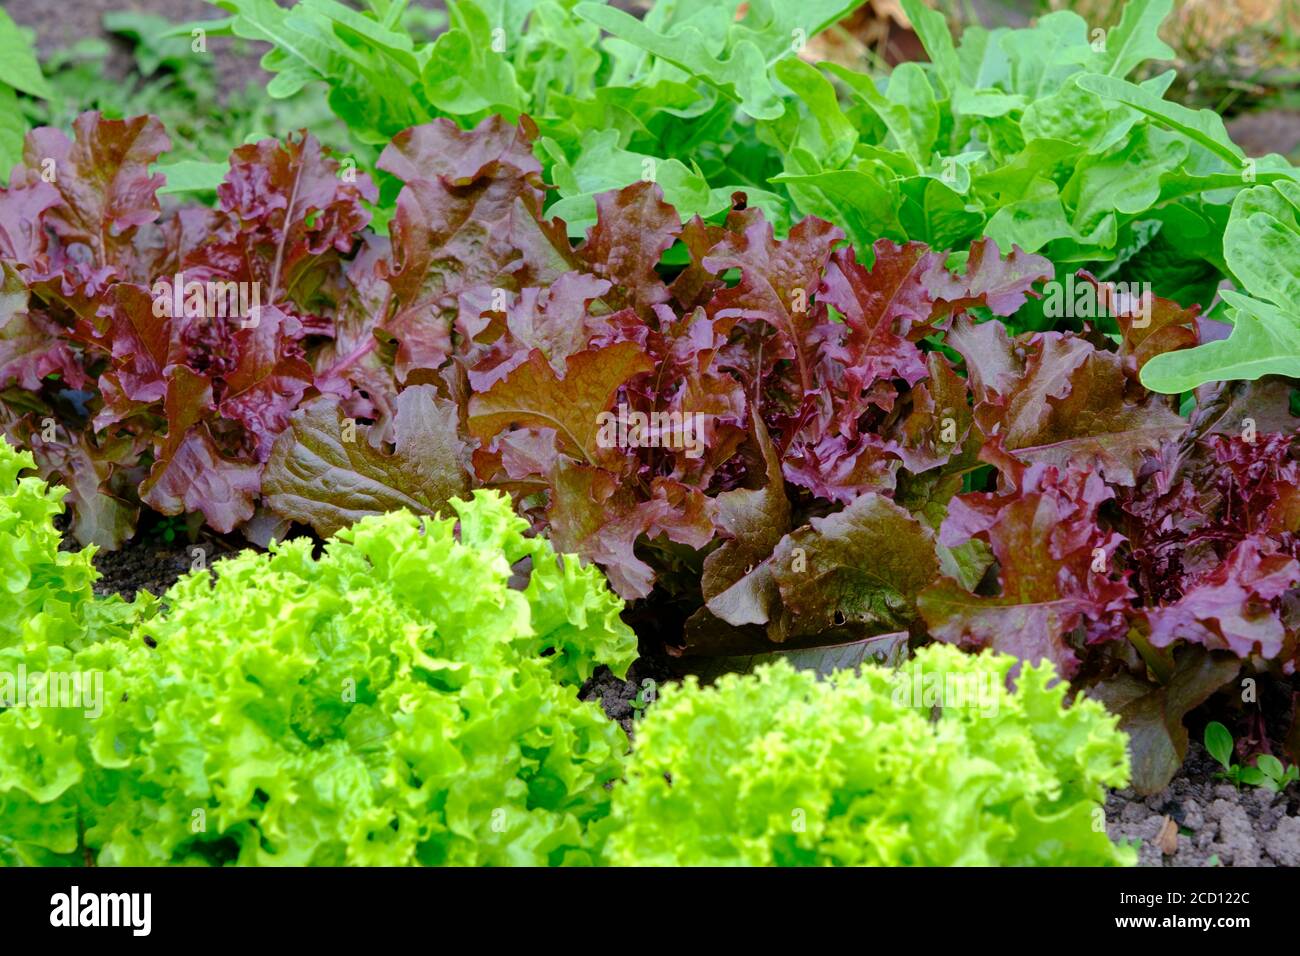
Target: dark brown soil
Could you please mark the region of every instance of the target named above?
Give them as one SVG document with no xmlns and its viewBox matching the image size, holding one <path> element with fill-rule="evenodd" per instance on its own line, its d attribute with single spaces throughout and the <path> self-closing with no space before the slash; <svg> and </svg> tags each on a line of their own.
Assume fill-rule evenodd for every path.
<svg viewBox="0 0 1300 956">
<path fill-rule="evenodd" d="M 105 32 L 102 25 L 103 14 L 114 11 L 129 10 L 161 15 L 174 23 L 221 19 L 226 15 L 221 9 L 203 0 L 77 0 L 71 3 L 57 3 L 52 0 L 5 0 L 4 7 L 18 25 L 35 30 L 38 54 L 43 58 L 84 38 L 101 38 L 109 41 L 112 51 L 106 63 L 106 81 L 122 80 L 133 68 L 130 46 L 126 41 Z M 207 41 L 223 91 L 241 90 L 250 82 L 267 83 L 271 77 L 260 70 L 258 61 L 267 48 L 265 44 L 214 37 Z"/>
<path fill-rule="evenodd" d="M 620 680 L 605 666 L 601 665 L 580 691 L 580 700 L 598 700 L 609 719 L 617 721 L 629 736 L 634 736 L 636 719 L 643 714 L 647 703 L 652 702 L 661 687 L 673 678 L 668 662 L 660 658 L 641 657 L 632 664 L 625 680 Z"/>
<path fill-rule="evenodd" d="M 202 528 L 192 539 L 173 519 L 165 519 L 145 509 L 133 538 L 121 549 L 114 551 L 99 550 L 92 560 L 101 577 L 94 584 L 95 593 L 101 595 L 117 594 L 130 601 L 142 589 L 159 597 L 187 571 L 211 567 L 215 560 L 234 553 L 250 545 L 238 535 L 218 536 Z M 60 547 L 64 550 L 80 550 L 80 544 L 66 533 L 67 514 L 56 519 L 55 526 L 66 534 Z"/>
<path fill-rule="evenodd" d="M 204 535 L 192 543 L 184 538 L 168 542 L 153 534 L 146 533 L 136 537 L 123 548 L 114 552 L 99 552 L 93 560 L 102 577 L 94 585 L 98 594 L 119 594 L 129 600 L 141 589 L 159 596 L 183 574 L 200 566 L 210 568 L 213 560 L 237 550 L 230 542 Z"/>
<path fill-rule="evenodd" d="M 35 30 L 38 52 L 43 57 L 84 38 L 103 37 L 102 18 L 105 13 L 123 10 L 151 13 L 166 16 L 176 22 L 216 18 L 220 13 L 219 9 L 201 0 L 78 0 L 72 3 L 54 4 L 40 0 L 5 0 L 4 7 L 17 24 Z M 123 72 L 130 68 L 130 59 L 123 54 L 118 65 Z"/>
</svg>

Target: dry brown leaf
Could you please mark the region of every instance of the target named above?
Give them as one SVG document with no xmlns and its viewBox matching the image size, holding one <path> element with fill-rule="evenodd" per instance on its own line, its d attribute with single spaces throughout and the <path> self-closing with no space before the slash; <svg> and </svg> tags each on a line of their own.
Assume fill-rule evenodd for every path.
<svg viewBox="0 0 1300 956">
<path fill-rule="evenodd" d="M 1155 839 L 1156 844 L 1167 857 L 1175 854 L 1177 850 L 1178 827 L 1171 817 L 1165 816 L 1161 829 Z"/>
</svg>

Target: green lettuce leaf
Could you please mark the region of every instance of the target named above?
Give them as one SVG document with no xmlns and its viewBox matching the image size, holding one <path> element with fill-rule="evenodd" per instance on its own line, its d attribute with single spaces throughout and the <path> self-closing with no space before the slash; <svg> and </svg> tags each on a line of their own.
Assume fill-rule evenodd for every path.
<svg viewBox="0 0 1300 956">
<path fill-rule="evenodd" d="M 1141 382 L 1154 391 L 1179 394 L 1211 381 L 1240 379 L 1253 380 L 1271 374 L 1300 377 L 1300 184 L 1284 180 L 1240 192 L 1235 200 L 1224 237 L 1224 253 L 1229 268 L 1246 291 L 1221 291 L 1234 327 L 1228 338 L 1209 342 L 1194 349 L 1157 356 L 1142 369 Z"/>
<path fill-rule="evenodd" d="M 1008 691 L 1014 657 L 970 654 L 932 645 L 895 671 L 872 665 L 837 671 L 825 680 L 783 662 L 761 665 L 745 676 L 727 674 L 705 689 L 693 677 L 668 689 L 640 723 L 626 781 L 616 789 L 605 858 L 616 865 L 692 866 L 961 865 L 1132 865 L 1133 849 L 1112 844 L 1094 824 L 1108 786 L 1124 786 L 1130 770 L 1125 736 L 1099 703 L 1082 697 L 1065 708 L 1066 686 L 1049 666 L 1022 668 Z"/>
<path fill-rule="evenodd" d="M 0 593 L 6 630 L 0 633 L 0 671 L 11 675 L 24 665 L 28 689 L 74 679 L 97 690 L 86 699 L 30 698 L 0 711 L 0 800 L 6 809 L 0 856 L 12 862 L 117 865 L 562 865 L 595 863 L 601 838 L 592 826 L 610 813 L 609 782 L 620 777 L 626 737 L 595 705 L 577 700 L 578 685 L 602 662 L 622 676 L 635 655 L 636 643 L 600 573 L 531 536 L 504 496 L 486 492 L 450 503 L 455 515 L 421 518 L 404 510 L 365 518 L 328 541 L 318 558 L 310 538 L 272 544 L 268 554 L 243 553 L 181 578 L 158 606 L 152 597 L 132 605 L 92 598 L 91 551 L 63 552 L 51 520 L 61 495 L 34 478 L 16 479 L 32 458 L 0 444 L 0 571 L 9 578 Z"/>
</svg>

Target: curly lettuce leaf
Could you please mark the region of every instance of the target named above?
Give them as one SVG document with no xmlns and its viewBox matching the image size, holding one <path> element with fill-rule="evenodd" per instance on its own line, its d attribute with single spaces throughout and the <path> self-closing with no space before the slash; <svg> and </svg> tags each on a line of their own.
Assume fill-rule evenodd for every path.
<svg viewBox="0 0 1300 956">
<path fill-rule="evenodd" d="M 839 671 L 825 680 L 782 662 L 762 665 L 746 676 L 726 675 L 706 690 L 692 677 L 668 689 L 640 723 L 626 781 L 616 789 L 605 858 L 616 865 L 694 866 L 939 865 L 1132 865 L 1135 855 L 1130 847 L 1113 845 L 1093 824 L 1108 786 L 1123 786 L 1130 770 L 1124 735 L 1099 703 L 1082 698 L 1065 707 L 1066 686 L 1049 666 L 1021 668 L 1010 690 L 1014 657 L 964 654 L 938 645 L 923 650 L 896 671 L 870 665 Z M 953 689 L 961 686 L 969 696 L 959 700 Z"/>
<path fill-rule="evenodd" d="M 19 862 L 118 865 L 558 865 L 595 863 L 601 838 L 591 827 L 610 812 L 609 782 L 619 777 L 626 738 L 594 705 L 577 700 L 577 686 L 602 662 L 623 674 L 635 653 L 635 643 L 599 573 L 533 537 L 500 494 L 484 493 L 452 502 L 455 516 L 421 518 L 403 510 L 366 518 L 336 534 L 317 558 L 308 539 L 273 544 L 269 554 L 243 553 L 184 577 L 169 590 L 158 614 L 146 601 L 133 628 L 105 634 L 75 613 L 81 594 L 90 603 L 90 553 L 59 552 L 50 516 L 59 497 L 31 478 L 14 487 L 13 474 L 31 459 L 2 450 L 0 459 L 0 555 L 11 540 L 35 578 L 12 592 L 32 604 L 20 657 L 33 675 L 99 675 L 102 685 L 96 709 L 29 704 L 0 711 L 0 792 L 6 807 L 3 853 Z M 513 583 L 515 567 L 531 560 L 531 580 L 522 590 Z M 17 666 L 8 642 L 0 644 L 0 662 Z M 106 602 L 101 617 L 122 603 Z"/>
</svg>

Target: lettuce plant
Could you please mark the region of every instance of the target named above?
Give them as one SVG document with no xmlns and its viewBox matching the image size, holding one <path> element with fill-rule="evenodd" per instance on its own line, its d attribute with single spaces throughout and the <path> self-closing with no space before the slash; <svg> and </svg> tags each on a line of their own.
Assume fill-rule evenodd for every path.
<svg viewBox="0 0 1300 956">
<path fill-rule="evenodd" d="M 406 2 L 371 0 L 359 12 L 333 0 L 302 0 L 286 10 L 270 0 L 212 0 L 231 16 L 208 27 L 272 44 L 261 65 L 276 76 L 267 89 L 275 97 L 291 96 L 308 83 L 325 82 L 331 106 L 349 128 L 363 164 L 400 131 L 442 116 L 470 128 L 495 113 L 515 122 L 526 113 L 542 130 L 537 150 L 558 190 L 555 210 L 578 236 L 595 221 L 594 195 L 652 176 L 684 215 L 724 213 L 734 190 L 746 189 L 751 201 L 788 220 L 787 198 L 766 183 L 779 169 L 774 152 L 760 141 L 756 121 L 782 115 L 782 88 L 770 67 L 796 55 L 806 40 L 854 8 L 853 0 L 813 0 L 798 4 L 775 2 L 656 3 L 641 21 L 605 4 L 562 0 L 529 0 L 507 4 L 459 0 L 448 3 L 449 27 L 431 40 L 406 24 Z"/>
<path fill-rule="evenodd" d="M 607 782 L 619 776 L 626 740 L 593 704 L 577 701 L 577 687 L 600 661 L 623 673 L 636 649 L 599 574 L 530 537 L 504 497 L 483 492 L 453 504 L 457 516 L 423 520 L 403 511 L 367 518 L 329 540 L 318 559 L 306 538 L 275 545 L 269 554 L 244 553 L 182 579 L 162 599 L 163 610 L 146 605 L 134 629 L 71 652 L 51 643 L 45 656 L 31 639 L 22 654 L 30 672 L 41 662 L 103 680 L 98 710 L 19 706 L 0 712 L 0 797 L 6 809 L 0 851 L 10 860 L 41 863 L 302 865 L 399 864 L 557 865 L 592 862 L 594 846 L 586 827 L 609 812 Z"/>
<path fill-rule="evenodd" d="M 1106 787 L 1124 786 L 1129 772 L 1124 735 L 1099 703 L 1082 698 L 1065 708 L 1066 687 L 1048 665 L 1021 668 L 1008 691 L 1014 657 L 993 654 L 967 655 L 938 645 L 922 651 L 896 672 L 874 666 L 836 673 L 824 682 L 781 661 L 744 676 L 727 675 L 706 690 L 693 678 L 667 689 L 639 725 L 626 780 L 616 788 L 605 858 L 618 865 L 1113 865 L 1134 862 L 1131 848 L 1113 845 L 1099 826 Z"/>
<path fill-rule="evenodd" d="M 602 562 L 628 598 L 646 595 L 654 575 L 632 547 L 646 533 L 699 549 L 714 536 L 707 500 L 722 492 L 762 487 L 776 469 L 814 498 L 845 504 L 867 491 L 890 491 L 900 457 L 924 470 L 952 451 L 927 438 L 930 407 L 904 425 L 899 397 L 931 373 L 918 342 L 960 310 L 1012 313 L 1052 270 L 1046 260 L 975 243 L 964 274 L 945 269 L 945 255 L 917 245 L 879 244 L 873 272 L 860 267 L 835 226 L 809 218 L 780 240 L 760 211 L 739 202 L 721 226 L 682 218 L 651 182 L 600 196 L 598 221 L 575 247 L 563 224 L 543 218 L 544 187 L 530 123 L 489 119 L 467 133 L 444 119 L 400 133 L 380 156 L 379 167 L 402 181 L 388 238 L 363 232 L 370 181 L 345 170 L 308 136 L 241 146 L 219 191 L 219 207 L 162 213 L 148 166 L 167 146 L 161 127 L 147 116 L 119 122 L 88 113 L 78 120 L 74 142 L 47 128 L 34 132 L 0 205 L 12 226 L 0 234 L 5 287 L 0 384 L 10 387 L 8 434 L 33 449 L 45 475 L 69 485 L 77 538 L 116 547 L 131 533 L 140 502 L 166 514 L 199 513 L 218 532 L 241 527 L 263 543 L 295 519 L 326 535 L 368 513 L 404 506 L 430 512 L 474 482 L 549 493 L 536 512 L 565 548 Z M 619 406 L 636 415 L 681 414 L 705 418 L 694 449 L 600 441 L 600 420 Z M 235 312 L 188 308 L 189 283 L 251 288 L 259 300 L 256 323 Z M 659 261 L 670 248 L 686 257 L 668 281 Z M 931 365 L 949 386 L 954 374 L 936 356 Z"/>
<path fill-rule="evenodd" d="M 157 193 L 165 179 L 148 171 L 170 141 L 152 116 L 113 120 L 88 112 L 75 121 L 73 140 L 51 127 L 29 133 L 8 189 L 0 193 L 0 327 L 0 387 L 20 389 L 6 430 L 12 440 L 32 448 L 45 475 L 68 486 L 78 540 L 116 548 L 131 534 L 142 502 L 165 514 L 200 512 L 211 527 L 224 533 L 254 518 L 263 467 L 274 439 L 313 382 L 304 343 L 332 332 L 322 312 L 367 216 L 361 200 L 377 195 L 365 175 L 347 176 L 310 135 L 244 146 L 234 151 L 216 210 L 193 206 L 162 212 Z"/>
<path fill-rule="evenodd" d="M 1222 290 L 1226 317 L 1231 320 L 1231 331 L 1226 338 L 1210 341 L 1181 355 L 1168 354 L 1156 357 L 1141 378 L 1149 388 L 1168 393 L 1186 391 L 1217 380 L 1255 380 L 1267 375 L 1300 376 L 1300 240 L 1300 184 L 1286 179 L 1238 192 L 1223 237 L 1224 257 L 1229 270 L 1240 282 L 1242 288 Z"/>
<path fill-rule="evenodd" d="M 1189 741 L 1182 717 L 1235 679 L 1244 666 L 1282 676 L 1293 674 L 1300 659 L 1293 603 L 1300 590 L 1300 517 L 1295 423 L 1286 410 L 1289 387 L 1276 382 L 1204 405 L 1154 453 L 1144 454 L 1131 480 L 1116 480 L 1116 469 L 1073 461 L 1062 467 L 1041 460 L 1030 465 L 992 440 L 980 452 L 1000 473 L 996 491 L 965 493 L 950 499 L 938 538 L 942 546 L 961 549 L 976 541 L 995 558 L 990 576 L 975 585 L 944 574 L 918 594 L 917 605 L 929 636 L 969 648 L 992 648 L 1029 660 L 1047 659 L 1119 714 L 1134 743 L 1134 784 L 1143 793 L 1161 790 L 1181 764 Z"/>
<path fill-rule="evenodd" d="M 4 584 L 0 589 L 0 652 L 10 665 L 21 661 L 28 650 L 49 648 L 57 658 L 92 642 L 110 637 L 124 637 L 132 610 L 119 599 L 96 599 L 92 588 L 97 575 L 92 562 L 94 548 L 74 552 L 60 549 L 61 537 L 52 520 L 63 511 L 64 488 L 50 486 L 34 475 L 20 477 L 21 473 L 36 468 L 32 455 L 0 440 L 0 571 Z"/>
<path fill-rule="evenodd" d="M 1070 10 L 1051 12 L 1022 29 L 967 27 L 957 42 L 941 14 L 914 0 L 904 4 L 931 62 L 900 64 L 884 79 L 834 64 L 811 64 L 797 55 L 806 40 L 853 6 L 835 1 L 797 4 L 750 3 L 695 4 L 658 2 L 640 19 L 603 2 L 529 2 L 494 11 L 474 0 L 452 4 L 450 29 L 428 43 L 402 27 L 403 3 L 376 3 L 359 13 L 329 0 L 304 0 L 288 11 L 264 0 L 219 0 L 233 15 L 225 28 L 275 45 L 263 65 L 278 75 L 271 92 L 286 95 L 317 79 L 329 85 L 331 102 L 367 154 L 409 125 L 444 116 L 467 128 L 494 112 L 514 121 L 529 115 L 540 129 L 535 151 L 556 191 L 550 210 L 578 237 L 595 222 L 597 194 L 652 178 L 682 215 L 721 220 L 736 189 L 765 212 L 779 236 L 807 214 L 833 221 L 863 253 L 879 238 L 959 250 L 982 237 L 1049 257 L 1065 273 L 1083 266 L 1103 279 L 1147 284 L 1163 297 L 1208 308 L 1226 277 L 1256 306 L 1226 297 L 1225 316 L 1241 324 L 1234 343 L 1158 362 L 1143 381 L 1154 390 L 1173 393 L 1210 380 L 1295 371 L 1294 328 L 1272 282 L 1253 268 L 1261 240 L 1274 255 L 1286 237 L 1248 226 L 1266 206 L 1285 224 L 1288 215 L 1265 187 L 1294 188 L 1299 174 L 1279 155 L 1250 159 L 1229 139 L 1220 116 L 1165 100 L 1174 72 L 1141 77 L 1174 53 L 1156 33 L 1173 0 L 1130 0 L 1116 26 L 1105 32 Z M 1021 328 L 1052 328 L 1061 318 L 1030 309 L 1017 320 Z"/>
<path fill-rule="evenodd" d="M 720 226 L 681 217 L 653 182 L 598 196 L 598 221 L 577 246 L 542 211 L 541 167 L 529 148 L 530 127 L 492 119 L 468 133 L 443 120 L 404 132 L 384 151 L 379 165 L 403 180 L 388 244 L 378 240 L 349 265 L 332 344 L 314 355 L 319 399 L 303 404 L 274 446 L 262 486 L 268 507 L 325 535 L 377 502 L 428 501 L 464 480 L 506 489 L 560 547 L 600 563 L 624 598 L 645 598 L 659 584 L 689 616 L 712 602 L 693 624 L 700 650 L 791 638 L 825 643 L 836 626 L 871 633 L 904 629 L 913 617 L 909 600 L 935 569 L 930 531 L 891 499 L 904 472 L 921 473 L 961 457 L 972 430 L 962 381 L 942 355 L 924 351 L 920 341 L 969 309 L 1012 314 L 1052 271 L 1047 261 L 980 241 L 964 253 L 965 270 L 949 270 L 946 254 L 915 244 L 877 243 L 871 270 L 860 264 L 836 227 L 809 216 L 780 240 L 761 211 L 738 203 Z M 902 549 L 887 576 L 858 582 L 879 594 L 841 607 L 825 599 L 839 588 L 833 566 L 813 578 L 786 575 L 775 556 L 784 548 L 833 552 L 845 539 L 891 540 Z M 339 438 L 348 418 L 368 420 L 365 437 L 349 446 Z M 673 247 L 688 260 L 670 271 L 659 265 Z M 392 455 L 374 452 L 375 443 L 392 439 Z"/>
</svg>

